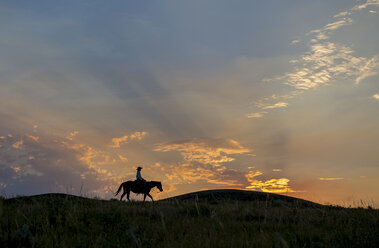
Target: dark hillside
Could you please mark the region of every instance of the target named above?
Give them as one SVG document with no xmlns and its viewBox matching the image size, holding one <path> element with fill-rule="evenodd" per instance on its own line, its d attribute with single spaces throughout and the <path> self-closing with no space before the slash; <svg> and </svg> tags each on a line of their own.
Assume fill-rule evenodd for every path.
<svg viewBox="0 0 379 248">
<path fill-rule="evenodd" d="M 219 190 L 210 190 L 194 192 L 173 197 L 162 200 L 175 200 L 173 199 L 182 200 L 198 200 L 200 201 L 205 200 L 209 201 L 216 200 L 223 200 L 246 201 L 257 201 L 270 202 L 271 204 L 282 205 L 291 206 L 289 205 L 304 207 L 322 207 L 323 205 L 309 201 L 293 197 L 276 194 L 272 193 L 268 193 L 255 191 L 251 191 L 231 189 L 223 189 Z"/>
<path fill-rule="evenodd" d="M 46 193 L 48 194 L 43 194 L 28 196 L 20 196 L 7 199 L 5 200 L 8 202 L 14 202 L 27 203 L 39 201 L 53 201 L 59 199 L 63 200 L 80 201 L 98 201 L 97 199 L 93 199 L 81 196 L 59 193 Z"/>
<path fill-rule="evenodd" d="M 327 207 L 295 198 L 266 193 L 229 190 L 217 190 L 192 193 L 156 202 L 121 202 L 117 200 L 101 200 L 62 194 L 48 194 L 8 199 L 0 198 L 0 247 L 136 247 L 277 247 L 379 247 L 379 210 L 358 208 Z"/>
</svg>

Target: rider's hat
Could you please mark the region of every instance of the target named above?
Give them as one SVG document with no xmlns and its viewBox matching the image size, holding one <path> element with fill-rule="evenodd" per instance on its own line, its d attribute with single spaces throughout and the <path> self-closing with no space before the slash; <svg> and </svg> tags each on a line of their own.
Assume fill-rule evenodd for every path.
<svg viewBox="0 0 379 248">
<path fill-rule="evenodd" d="M 137 166 L 137 170 L 141 170 L 143 168 L 139 166 L 138 168 Z"/>
</svg>

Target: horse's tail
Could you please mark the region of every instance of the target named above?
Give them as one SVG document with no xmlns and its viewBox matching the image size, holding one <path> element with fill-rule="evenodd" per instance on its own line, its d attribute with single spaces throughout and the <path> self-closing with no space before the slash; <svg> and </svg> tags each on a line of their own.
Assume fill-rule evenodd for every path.
<svg viewBox="0 0 379 248">
<path fill-rule="evenodd" d="M 119 187 L 115 195 L 116 197 L 118 195 L 124 183 L 122 183 Z"/>
</svg>

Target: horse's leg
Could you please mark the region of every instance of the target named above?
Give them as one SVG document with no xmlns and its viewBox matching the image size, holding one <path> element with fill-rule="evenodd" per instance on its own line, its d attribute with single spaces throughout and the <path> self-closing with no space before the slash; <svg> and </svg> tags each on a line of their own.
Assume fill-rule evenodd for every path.
<svg viewBox="0 0 379 248">
<path fill-rule="evenodd" d="M 123 197 L 124 197 L 126 193 L 124 191 L 123 194 L 121 196 L 120 201 L 121 201 Z"/>
<path fill-rule="evenodd" d="M 130 200 L 129 198 L 130 194 L 130 189 L 128 189 L 127 192 L 127 198 L 129 202 Z"/>
<path fill-rule="evenodd" d="M 151 199 L 153 203 L 154 201 L 152 197 L 148 192 L 147 195 L 147 197 L 148 195 Z"/>
<path fill-rule="evenodd" d="M 145 192 L 143 201 L 145 201 L 147 194 Z"/>
<path fill-rule="evenodd" d="M 125 184 L 122 185 L 123 189 L 123 194 L 121 196 L 120 201 L 121 201 L 123 197 L 124 197 L 126 193 L 124 192 L 126 192 L 125 189 Z"/>
</svg>

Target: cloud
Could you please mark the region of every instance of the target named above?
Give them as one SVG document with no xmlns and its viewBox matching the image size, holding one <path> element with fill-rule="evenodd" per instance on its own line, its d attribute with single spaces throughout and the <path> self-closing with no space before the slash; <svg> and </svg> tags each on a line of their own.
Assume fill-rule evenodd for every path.
<svg viewBox="0 0 379 248">
<path fill-rule="evenodd" d="M 259 180 L 257 180 L 254 178 L 263 174 L 261 171 L 250 171 L 245 175 L 247 180 L 250 185 L 245 187 L 246 189 L 255 190 L 260 190 L 264 192 L 275 193 L 282 193 L 297 192 L 292 189 L 289 185 L 290 180 L 286 178 L 272 179 L 270 179 L 265 181 Z"/>
<path fill-rule="evenodd" d="M 251 113 L 246 115 L 247 118 L 260 118 L 264 116 L 264 114 L 268 113 L 266 112 L 258 112 L 256 113 Z"/>
<path fill-rule="evenodd" d="M 178 151 L 184 157 L 184 162 L 180 162 L 176 164 L 166 165 L 165 168 L 166 173 L 165 176 L 173 185 L 182 184 L 189 184 L 196 183 L 200 185 L 202 181 L 216 186 L 233 187 L 255 190 L 260 190 L 264 192 L 284 193 L 296 191 L 291 188 L 289 184 L 290 180 L 286 178 L 277 178 L 265 180 L 258 180 L 255 178 L 264 174 L 260 171 L 249 171 L 248 173 L 235 170 L 232 168 L 227 168 L 224 164 L 235 159 L 227 155 L 238 154 L 250 154 L 251 150 L 244 147 L 236 141 L 231 139 L 211 139 L 199 138 L 189 140 L 161 144 L 156 147 L 155 151 L 167 152 L 172 151 Z M 249 166 L 249 170 L 255 167 Z M 279 168 L 274 171 L 281 171 Z"/>
<path fill-rule="evenodd" d="M 312 40 L 312 41 L 317 42 L 317 40 L 325 40 L 329 38 L 325 33 L 318 33 L 316 36 L 317 39 Z"/>
<path fill-rule="evenodd" d="M 296 40 L 292 40 L 291 43 L 291 44 L 295 44 L 300 42 L 300 40 L 294 39 Z"/>
<path fill-rule="evenodd" d="M 129 160 L 125 157 L 119 154 L 118 156 L 122 162 L 125 162 Z"/>
<path fill-rule="evenodd" d="M 344 12 L 341 12 L 335 15 L 334 18 L 336 18 L 346 16 L 351 14 L 351 13 L 347 11 L 342 11 Z"/>
<path fill-rule="evenodd" d="M 316 42 L 320 40 L 324 40 L 328 39 L 330 34 L 334 33 L 334 31 L 344 26 L 351 25 L 353 22 L 354 21 L 350 18 L 343 18 L 341 19 L 336 21 L 325 25 L 325 26 L 320 29 L 316 29 L 309 32 L 308 35 L 311 34 L 315 37 L 312 40 L 311 38 L 311 42 Z M 342 13 L 341 11 L 340 15 Z"/>
<path fill-rule="evenodd" d="M 19 141 L 14 143 L 13 135 L 9 135 L 0 140 L 1 144 L 0 151 L 0 183 L 6 193 L 38 194 L 47 192 L 80 193 L 80 187 L 84 185 L 86 191 L 81 193 L 96 193 L 104 196 L 111 193 L 110 189 L 119 179 L 103 169 L 97 164 L 96 156 L 102 155 L 102 153 L 89 146 L 82 144 L 68 143 L 65 138 L 53 137 L 36 138 L 30 135 L 15 134 L 15 137 L 24 137 Z"/>
<path fill-rule="evenodd" d="M 377 72 L 373 70 L 378 66 L 378 58 L 379 57 L 375 56 L 374 57 L 367 61 L 364 62 L 366 63 L 359 68 L 358 69 L 360 73 L 360 75 L 356 78 L 355 82 L 358 84 L 359 83 L 364 79 L 368 77 L 376 75 L 377 73 Z"/>
<path fill-rule="evenodd" d="M 374 94 L 372 97 L 377 100 L 379 100 L 379 94 Z"/>
<path fill-rule="evenodd" d="M 44 175 L 44 173 L 37 170 L 30 164 L 25 164 L 27 165 L 23 165 L 21 169 L 21 167 L 11 167 L 13 166 L 9 167 L 12 168 L 16 174 L 16 178 L 31 176 L 35 176 L 40 177 Z"/>
<path fill-rule="evenodd" d="M 379 6 L 379 0 L 367 0 L 366 3 L 354 6 L 352 9 L 353 10 L 359 10 L 364 9 L 370 6 Z"/>
<path fill-rule="evenodd" d="M 80 132 L 76 131 L 72 131 L 74 132 L 70 132 L 70 133 L 67 137 L 66 135 L 66 139 L 71 140 L 72 141 L 75 136 Z"/>
<path fill-rule="evenodd" d="M 284 102 L 277 102 L 279 103 L 275 103 L 275 104 L 262 107 L 264 109 L 270 109 L 283 108 L 288 106 L 288 103 Z"/>
<path fill-rule="evenodd" d="M 20 140 L 16 142 L 11 146 L 14 148 L 18 149 L 22 149 L 22 145 L 24 144 L 23 140 Z"/>
<path fill-rule="evenodd" d="M 242 173 L 240 173 L 229 170 L 221 169 L 223 170 L 214 170 L 214 168 L 210 166 L 206 167 L 197 166 L 189 163 L 183 163 L 179 165 L 172 165 L 166 166 L 166 172 L 165 176 L 173 185 L 182 184 L 190 184 L 202 181 L 206 182 L 208 184 L 218 185 L 222 185 L 226 187 L 240 187 L 244 185 L 241 182 Z"/>
<path fill-rule="evenodd" d="M 343 26 L 350 25 L 352 24 L 352 19 L 350 18 L 343 18 L 343 19 L 336 21 L 332 23 L 330 23 L 324 26 L 325 27 L 321 30 L 324 31 L 333 31 Z"/>
<path fill-rule="evenodd" d="M 345 178 L 319 178 L 319 180 L 324 181 L 333 181 L 338 180 L 342 180 Z"/>
<path fill-rule="evenodd" d="M 96 168 L 96 164 L 94 160 L 98 155 L 99 154 L 97 150 L 96 151 L 93 147 L 83 144 L 70 144 L 66 142 L 62 142 L 62 143 L 65 147 L 73 150 L 77 152 L 77 158 L 85 164 L 91 169 L 95 169 Z M 98 169 L 97 171 L 101 173 L 105 173 L 107 171 L 105 170 Z"/>
<path fill-rule="evenodd" d="M 343 44 L 330 41 L 330 37 L 334 32 L 342 27 L 353 24 L 353 19 L 349 16 L 355 11 L 371 6 L 379 6 L 379 0 L 368 0 L 365 4 L 357 5 L 349 11 L 341 12 L 333 17 L 339 19 L 325 25 L 321 28 L 310 31 L 307 35 L 310 35 L 310 43 L 308 43 L 308 51 L 303 54 L 297 59 L 291 59 L 290 63 L 296 65 L 292 71 L 276 77 L 263 79 L 264 82 L 279 82 L 294 88 L 297 93 L 288 95 L 296 96 L 308 90 L 316 89 L 322 86 L 328 85 L 337 80 L 354 80 L 356 84 L 360 83 L 363 79 L 377 74 L 376 69 L 379 65 L 378 56 L 367 57 L 355 56 L 353 49 Z M 268 99 L 267 97 L 257 102 L 256 107 L 266 110 L 287 107 L 287 103 L 283 102 L 274 104 L 270 103 L 265 103 L 275 98 Z M 263 116 L 259 114 L 259 110 L 251 114 L 247 114 L 246 117 L 251 118 L 259 118 Z M 296 39 L 291 43 L 297 43 Z"/>
<path fill-rule="evenodd" d="M 216 166 L 220 166 L 221 163 L 230 162 L 235 159 L 226 155 L 243 154 L 252 152 L 250 149 L 244 147 L 236 141 L 231 139 L 222 139 L 200 138 L 196 138 L 194 139 L 181 141 L 162 144 L 158 145 L 154 150 L 155 151 L 167 152 L 172 151 L 179 151 L 186 161 L 191 162 L 195 162 L 203 164 L 210 164 Z"/>
<path fill-rule="evenodd" d="M 39 137 L 38 136 L 34 136 L 30 135 L 26 134 L 28 135 L 25 135 L 26 137 L 32 140 L 37 143 L 39 142 Z"/>
<path fill-rule="evenodd" d="M 303 55 L 299 61 L 302 66 L 296 68 L 294 72 L 288 73 L 281 78 L 285 84 L 289 85 L 299 90 L 308 90 L 317 88 L 323 85 L 327 85 L 331 82 L 337 79 L 345 79 L 355 77 L 355 82 L 358 83 L 365 78 L 377 74 L 373 71 L 378 65 L 378 58 L 375 56 L 371 58 L 357 57 L 352 55 L 353 51 L 348 47 L 343 45 L 330 42 L 323 42 L 311 45 L 310 51 Z"/>
<path fill-rule="evenodd" d="M 109 170 L 109 166 L 121 162 L 127 161 L 127 158 L 119 154 L 113 153 L 104 149 L 97 149 L 92 146 L 86 144 L 80 143 L 70 143 L 63 141 L 60 143 L 65 147 L 75 152 L 76 159 L 81 162 L 90 169 L 96 171 L 99 177 L 99 179 L 104 178 L 114 177 L 113 173 Z"/>
<path fill-rule="evenodd" d="M 238 142 L 232 139 L 214 138 L 196 138 L 192 139 L 172 142 L 157 145 L 154 151 L 165 152 L 176 151 L 180 153 L 184 160 L 174 164 L 170 164 L 159 167 L 164 170 L 166 181 L 173 185 L 184 185 L 196 183 L 196 185 L 204 187 L 205 184 L 208 187 L 231 187 L 238 188 L 243 187 L 246 181 L 244 173 L 233 169 L 229 163 L 236 159 L 231 155 L 252 155 L 250 149 L 243 146 Z"/>
<path fill-rule="evenodd" d="M 134 133 L 120 137 L 118 137 L 112 138 L 111 144 L 110 147 L 114 148 L 118 148 L 122 145 L 120 144 L 125 144 L 132 140 L 136 139 L 137 140 L 141 140 L 146 134 L 147 136 L 147 132 L 134 132 Z"/>
</svg>

